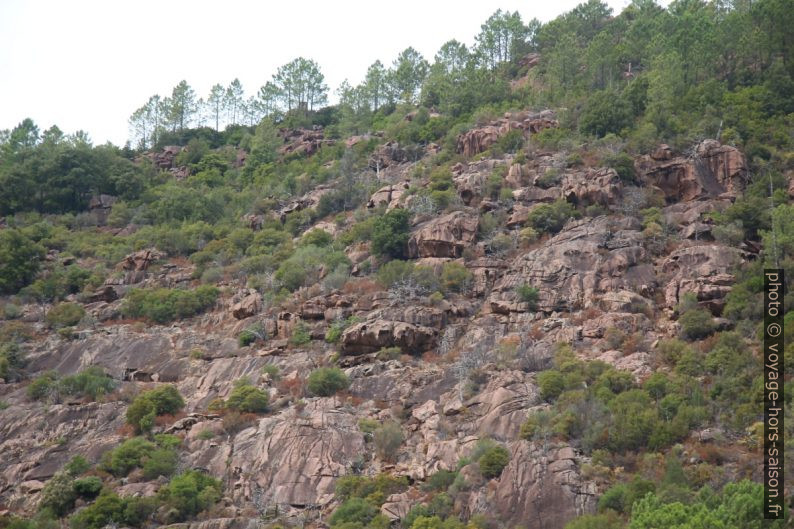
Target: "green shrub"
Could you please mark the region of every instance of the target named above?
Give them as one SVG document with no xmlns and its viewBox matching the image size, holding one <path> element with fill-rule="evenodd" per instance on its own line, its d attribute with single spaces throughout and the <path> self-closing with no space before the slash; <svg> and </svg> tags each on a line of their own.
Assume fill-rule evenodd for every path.
<svg viewBox="0 0 794 529">
<path fill-rule="evenodd" d="M 625 525 L 623 519 L 613 512 L 590 515 L 583 515 L 569 522 L 565 525 L 564 529 L 624 529 Z"/>
<path fill-rule="evenodd" d="M 494 478 L 500 476 L 504 467 L 508 464 L 510 457 L 509 452 L 501 445 L 490 447 L 478 460 L 481 474 L 487 478 Z"/>
<path fill-rule="evenodd" d="M 59 382 L 60 391 L 68 395 L 86 397 L 92 401 L 96 401 L 103 396 L 108 394 L 114 390 L 116 386 L 115 382 L 105 373 L 103 369 L 97 366 L 92 366 L 76 374 L 65 377 Z"/>
<path fill-rule="evenodd" d="M 163 323 L 192 316 L 204 311 L 214 304 L 219 294 L 219 290 L 215 287 L 210 285 L 202 285 L 194 290 L 160 288 L 151 290 L 134 289 L 127 294 L 122 310 L 123 315 L 134 318 L 143 317 L 158 323 Z"/>
<path fill-rule="evenodd" d="M 57 390 L 57 373 L 53 371 L 49 371 L 34 379 L 26 389 L 28 397 L 34 400 L 42 400 L 46 398 L 51 398 Z"/>
<path fill-rule="evenodd" d="M 422 488 L 427 491 L 445 491 L 450 487 L 457 477 L 457 472 L 441 469 L 428 477 Z"/>
<path fill-rule="evenodd" d="M 553 370 L 548 370 L 542 372 L 537 375 L 537 380 L 541 395 L 542 398 L 547 401 L 551 401 L 559 397 L 565 388 L 565 380 L 563 376 L 559 371 Z"/>
<path fill-rule="evenodd" d="M 167 486 L 163 487 L 158 494 L 158 497 L 174 510 L 172 518 L 169 522 L 176 522 L 183 521 L 214 505 L 221 498 L 221 482 L 204 473 L 194 470 L 190 470 L 171 479 Z"/>
<path fill-rule="evenodd" d="M 64 327 L 68 327 L 76 325 L 85 316 L 85 311 L 82 306 L 76 303 L 68 302 L 63 302 L 53 307 L 45 316 L 45 320 L 50 328 L 58 329 Z"/>
<path fill-rule="evenodd" d="M 93 499 L 99 494 L 102 488 L 102 481 L 99 477 L 93 476 L 89 476 L 77 479 L 73 483 L 75 493 L 80 497 L 88 499 Z"/>
<path fill-rule="evenodd" d="M 166 385 L 144 392 L 138 395 L 130 405 L 126 413 L 127 422 L 135 427 L 136 431 L 141 432 L 149 431 L 153 425 L 156 416 L 166 414 L 175 414 L 184 407 L 184 400 L 174 386 L 170 385 Z"/>
<path fill-rule="evenodd" d="M 55 473 L 51 479 L 46 483 L 41 493 L 40 509 L 47 509 L 59 517 L 63 516 L 73 509 L 77 495 L 73 483 L 73 477 L 63 470 Z"/>
<path fill-rule="evenodd" d="M 304 236 L 300 239 L 299 246 L 304 246 L 313 245 L 319 247 L 323 247 L 328 246 L 333 243 L 333 236 L 326 231 L 321 229 L 314 229 L 303 235 Z"/>
<path fill-rule="evenodd" d="M 472 280 L 472 274 L 462 264 L 455 262 L 444 263 L 441 274 L 441 287 L 446 292 L 463 292 L 468 288 Z"/>
<path fill-rule="evenodd" d="M 604 161 L 605 165 L 615 170 L 622 181 L 626 183 L 635 183 L 636 177 L 633 158 L 628 154 L 624 152 L 619 152 L 619 153 L 606 157 Z"/>
<path fill-rule="evenodd" d="M 375 254 L 395 258 L 401 258 L 405 255 L 410 232 L 410 215 L 408 211 L 403 209 L 395 209 L 388 212 L 374 222 L 372 234 L 372 249 Z"/>
<path fill-rule="evenodd" d="M 537 310 L 537 306 L 539 299 L 539 289 L 530 285 L 526 284 L 521 284 L 516 290 L 519 300 L 523 303 L 527 303 L 531 311 Z"/>
<path fill-rule="evenodd" d="M 100 529 L 111 523 L 124 523 L 125 501 L 114 493 L 110 492 L 103 492 L 94 503 L 82 509 L 71 517 L 69 522 L 72 529 Z"/>
<path fill-rule="evenodd" d="M 388 421 L 381 425 L 373 434 L 373 440 L 376 453 L 382 460 L 390 462 L 395 459 L 399 448 L 402 445 L 404 438 L 402 430 L 399 424 L 393 421 Z"/>
<path fill-rule="evenodd" d="M 251 385 L 247 379 L 239 379 L 236 383 L 226 402 L 226 407 L 235 410 L 246 413 L 261 413 L 267 411 L 269 402 L 268 394 L 262 390 Z"/>
<path fill-rule="evenodd" d="M 408 479 L 404 476 L 396 477 L 382 472 L 374 477 L 370 477 L 358 475 L 346 475 L 337 479 L 335 486 L 335 494 L 337 498 L 343 501 L 352 498 L 362 498 L 373 505 L 380 506 L 386 499 L 389 495 L 403 491 L 408 487 Z"/>
<path fill-rule="evenodd" d="M 143 466 L 145 458 L 157 448 L 152 442 L 148 441 L 142 437 L 137 437 L 127 440 L 114 449 L 107 452 L 102 456 L 101 467 L 107 471 L 118 477 L 124 477 L 132 470 Z"/>
<path fill-rule="evenodd" d="M 354 497 L 349 499 L 344 502 L 333 512 L 328 521 L 329 525 L 333 528 L 342 527 L 363 527 L 368 525 L 379 512 L 377 508 L 363 499 Z"/>
<path fill-rule="evenodd" d="M 304 345 L 311 342 L 311 335 L 307 326 L 301 321 L 294 326 L 289 342 L 292 346 L 299 346 Z"/>
<path fill-rule="evenodd" d="M 148 454 L 143 463 L 142 467 L 144 478 L 148 480 L 152 480 L 162 476 L 166 477 L 170 476 L 176 471 L 179 459 L 177 453 L 174 449 L 166 448 L 162 448 L 153 451 Z"/>
<path fill-rule="evenodd" d="M 542 204 L 532 209 L 528 216 L 528 225 L 541 233 L 549 233 L 554 234 L 560 231 L 570 218 L 577 218 L 580 216 L 573 206 L 564 200 L 560 199 L 551 204 Z"/>
<path fill-rule="evenodd" d="M 339 368 L 334 367 L 330 368 L 319 368 L 313 371 L 310 374 L 307 380 L 307 387 L 312 394 L 324 397 L 332 396 L 336 393 L 349 387 L 350 381 L 346 374 Z"/>
<path fill-rule="evenodd" d="M 680 330 L 681 337 L 690 341 L 702 339 L 710 335 L 715 331 L 715 327 L 712 316 L 707 310 L 696 308 L 685 311 L 679 318 Z"/>
<path fill-rule="evenodd" d="M 331 324 L 331 325 L 327 331 L 325 337 L 326 342 L 331 343 L 337 343 L 341 337 L 345 329 L 358 321 L 358 317 L 352 316 L 344 320 L 338 320 Z"/>
<path fill-rule="evenodd" d="M 0 293 L 8 294 L 17 292 L 21 288 L 26 286 L 35 276 L 39 268 L 39 262 L 44 256 L 44 248 L 27 237 L 17 229 L 7 228 L 0 231 Z"/>
</svg>

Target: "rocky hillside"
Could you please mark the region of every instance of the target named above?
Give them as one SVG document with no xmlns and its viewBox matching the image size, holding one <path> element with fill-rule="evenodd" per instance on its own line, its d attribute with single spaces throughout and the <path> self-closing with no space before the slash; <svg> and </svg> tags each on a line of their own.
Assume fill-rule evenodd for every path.
<svg viewBox="0 0 794 529">
<path fill-rule="evenodd" d="M 356 87 L 344 82 L 331 106 L 320 65 L 302 56 L 283 66 L 248 99 L 239 80 L 214 85 L 204 101 L 182 80 L 168 97 L 153 96 L 129 118 L 134 146 L 92 145 L 86 134 L 39 129 L 29 118 L 0 136 L 0 529 L 122 528 L 225 529 L 304 527 L 338 529 L 545 529 L 774 528 L 792 527 L 791 490 L 783 518 L 763 524 L 762 452 L 764 372 L 760 346 L 764 267 L 783 268 L 794 285 L 794 80 L 791 7 L 782 1 L 633 3 L 619 14 L 592 0 L 546 24 L 498 10 L 483 24 L 471 47 L 451 39 L 429 63 L 414 47 L 403 50 L 389 68 L 376 60 Z M 791 379 L 794 369 L 794 306 L 789 295 L 783 305 L 787 330 L 782 373 L 786 452 L 794 448 Z M 794 457 L 784 461 L 786 477 L 794 476 Z"/>
<path fill-rule="evenodd" d="M 102 455 L 135 434 L 125 417 L 130 402 L 143 391 L 172 383 L 184 399 L 184 409 L 155 419 L 150 431 L 178 436 L 178 470 L 199 469 L 220 480 L 222 495 L 193 525 L 205 527 L 249 527 L 261 520 L 321 523 L 340 506 L 339 479 L 345 476 L 395 480 L 377 502 L 385 521 L 400 522 L 421 504 L 466 520 L 479 514 L 510 527 L 557 528 L 578 516 L 596 512 L 601 494 L 625 472 L 621 459 L 640 456 L 650 441 L 657 450 L 674 446 L 685 471 L 699 472 L 716 458 L 721 480 L 760 479 L 748 434 L 724 429 L 705 416 L 661 443 L 647 435 L 607 465 L 599 440 L 586 442 L 557 427 L 542 435 L 526 435 L 527 418 L 560 405 L 540 374 L 573 362 L 607 372 L 628 387 L 645 388 L 654 373 L 670 373 L 670 348 L 696 324 L 681 322 L 682 310 L 698 313 L 706 335 L 735 328 L 722 314 L 742 263 L 757 259 L 758 248 L 751 243 L 730 244 L 718 236 L 713 214 L 728 210 L 749 183 L 745 158 L 737 149 L 709 139 L 680 154 L 663 145 L 632 161 L 637 180 L 629 181 L 612 168 L 572 160 L 566 153 L 537 149 L 495 157 L 486 149 L 514 130 L 528 136 L 556 123 L 551 112 L 518 112 L 460 135 L 457 148 L 467 159 L 424 177 L 420 168 L 435 155 L 432 145 L 410 162 L 398 143 L 385 144 L 372 154 L 380 167 L 357 173 L 380 186 L 360 210 L 318 220 L 300 231 L 294 241 L 338 246 L 352 267 L 351 277 L 334 280 L 335 270 L 323 264 L 309 270 L 317 277 L 289 293 L 270 299 L 236 279 L 219 280 L 220 294 L 198 315 L 161 325 L 152 314 L 129 318 L 129 292 L 159 288 L 195 288 L 197 265 L 155 247 L 130 253 L 92 294 L 66 298 L 86 312 L 68 332 L 51 333 L 53 306 L 25 303 L 3 329 L 24 329 L 28 378 L 53 371 L 62 380 L 96 365 L 113 380 L 114 390 L 96 400 L 53 390 L 34 401 L 29 380 L 2 383 L 0 497 L 7 512 L 31 515 L 48 494 L 48 483 L 78 454 L 99 468 L 90 472 L 121 497 L 156 497 L 168 479 L 135 471 L 115 475 L 100 463 Z M 407 211 L 403 262 L 373 249 L 377 232 L 341 247 L 342 235 L 367 219 Z M 321 195 L 344 184 L 339 180 L 264 214 L 239 220 L 254 239 L 295 212 L 315 209 Z M 267 406 L 255 413 L 234 411 L 228 404 L 241 379 L 265 393 Z M 346 382 L 326 392 L 311 385 L 311 374 L 323 366 L 339 366 Z M 435 187 L 442 177 L 452 184 L 450 206 L 441 212 L 421 190 Z M 482 460 L 496 446 L 507 450 L 494 469 Z M 293 135 L 303 145 L 284 149 L 310 151 L 318 135 Z M 620 437 L 618 419 L 608 419 L 603 436 Z M 76 262 L 53 251 L 46 257 L 57 267 Z M 152 156 L 169 170 L 169 148 Z M 152 515 L 166 523 L 170 514 L 161 508 Z"/>
</svg>

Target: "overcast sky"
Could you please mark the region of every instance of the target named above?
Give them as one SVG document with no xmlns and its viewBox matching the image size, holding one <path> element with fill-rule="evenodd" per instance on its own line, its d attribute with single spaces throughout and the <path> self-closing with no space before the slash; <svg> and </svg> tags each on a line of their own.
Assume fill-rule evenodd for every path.
<svg viewBox="0 0 794 529">
<path fill-rule="evenodd" d="M 387 67 L 403 48 L 414 46 L 430 61 L 442 43 L 453 38 L 471 45 L 482 23 L 498 8 L 519 12 L 525 21 L 535 17 L 545 22 L 578 5 L 578 0 L 480 0 L 318 1 L 312 0 L 275 2 L 226 0 L 219 2 L 191 0 L 0 0 L 0 129 L 11 128 L 28 116 L 43 130 L 56 123 L 66 134 L 85 129 L 96 145 L 108 141 L 122 146 L 128 138 L 127 117 L 153 94 L 166 95 L 183 78 L 204 98 L 214 83 L 226 85 L 237 76 L 249 96 L 267 81 L 279 66 L 300 55 L 318 61 L 332 93 L 344 78 L 358 84 L 370 64 L 379 58 Z M 607 0 L 617 15 L 629 0 Z"/>
</svg>

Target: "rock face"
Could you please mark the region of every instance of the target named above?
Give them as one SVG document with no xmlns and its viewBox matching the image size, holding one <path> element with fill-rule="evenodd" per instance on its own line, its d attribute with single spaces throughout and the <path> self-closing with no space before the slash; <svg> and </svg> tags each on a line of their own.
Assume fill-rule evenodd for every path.
<svg viewBox="0 0 794 529">
<path fill-rule="evenodd" d="M 732 272 L 743 260 L 743 253 L 737 249 L 715 244 L 707 244 L 683 248 L 672 253 L 662 264 L 662 271 L 673 276 L 665 288 L 665 299 L 668 307 L 673 308 L 681 301 L 686 293 L 693 293 L 700 304 L 716 315 L 720 315 L 725 304 L 725 298 L 730 291 L 735 280 Z"/>
<path fill-rule="evenodd" d="M 425 326 L 398 321 L 377 320 L 370 322 L 358 323 L 345 330 L 341 337 L 342 353 L 353 355 L 371 353 L 387 347 L 399 347 L 407 354 L 418 354 L 434 347 L 437 332 L 433 329 Z"/>
<path fill-rule="evenodd" d="M 580 475 L 575 453 L 570 446 L 558 446 L 543 448 L 535 443 L 531 444 L 515 442 L 510 444 L 511 458 L 503 472 L 489 502 L 502 520 L 508 520 L 508 525 L 521 524 L 529 529 L 561 528 L 571 519 L 579 515 L 595 512 L 597 492 L 595 483 L 584 480 Z"/>
<path fill-rule="evenodd" d="M 166 146 L 159 152 L 148 155 L 156 167 L 162 170 L 166 170 L 173 167 L 175 158 L 183 149 L 183 147 L 177 146 Z"/>
<path fill-rule="evenodd" d="M 561 232 L 538 248 L 516 258 L 503 277 L 498 280 L 489 298 L 491 309 L 499 313 L 522 312 L 527 308 L 518 299 L 515 289 L 524 283 L 540 289 L 538 309 L 548 312 L 559 310 L 570 311 L 597 305 L 602 295 L 611 291 L 649 288 L 655 282 L 653 266 L 646 262 L 646 253 L 642 244 L 639 222 L 631 218 L 611 219 L 605 216 L 595 218 L 569 222 Z"/>
<path fill-rule="evenodd" d="M 659 187 L 664 193 L 669 202 L 694 200 L 702 198 L 713 198 L 723 195 L 735 197 L 744 189 L 748 178 L 745 158 L 738 150 L 730 146 L 722 145 L 715 140 L 705 140 L 697 146 L 694 153 L 689 157 L 679 156 L 674 158 L 671 151 L 665 144 L 648 156 L 642 157 L 635 164 L 639 174 L 650 184 Z"/>
<path fill-rule="evenodd" d="M 467 157 L 475 155 L 485 151 L 502 137 L 512 130 L 520 130 L 523 134 L 536 133 L 547 128 L 553 128 L 558 126 L 558 122 L 553 119 L 553 112 L 545 111 L 538 113 L 532 113 L 526 111 L 513 114 L 507 114 L 502 118 L 491 122 L 487 125 L 470 130 L 460 135 L 457 139 L 456 151 Z"/>
<path fill-rule="evenodd" d="M 260 294 L 254 291 L 254 292 L 248 294 L 232 306 L 232 313 L 235 318 L 239 320 L 248 318 L 257 314 L 262 311 L 262 299 Z"/>
<path fill-rule="evenodd" d="M 477 233 L 479 222 L 477 217 L 467 215 L 463 212 L 457 211 L 430 221 L 419 227 L 410 238 L 408 244 L 408 253 L 411 258 L 424 257 L 446 257 L 457 258 L 461 256 L 464 248 L 472 243 Z"/>
<path fill-rule="evenodd" d="M 568 202 L 579 205 L 592 205 L 596 204 L 604 206 L 617 203 L 620 199 L 622 191 L 622 182 L 614 169 L 603 168 L 601 169 L 584 171 L 565 175 L 562 182 L 562 197 Z"/>
<path fill-rule="evenodd" d="M 146 272 L 150 265 L 156 261 L 163 259 L 164 254 L 153 248 L 141 250 L 128 255 L 116 266 L 125 272 L 125 276 L 123 280 L 123 284 L 134 284 L 140 282 L 145 278 Z"/>
<path fill-rule="evenodd" d="M 374 193 L 367 204 L 367 208 L 373 208 L 385 205 L 389 209 L 393 209 L 398 203 L 399 199 L 403 196 L 410 186 L 408 182 L 402 182 L 404 183 L 393 185 L 388 185 L 383 187 Z"/>
<path fill-rule="evenodd" d="M 323 145 L 328 144 L 332 144 L 334 140 L 326 140 L 321 127 L 317 126 L 312 129 L 284 129 L 280 130 L 280 134 L 286 143 L 279 150 L 280 154 L 284 155 L 299 154 L 308 156 L 313 154 Z"/>
</svg>

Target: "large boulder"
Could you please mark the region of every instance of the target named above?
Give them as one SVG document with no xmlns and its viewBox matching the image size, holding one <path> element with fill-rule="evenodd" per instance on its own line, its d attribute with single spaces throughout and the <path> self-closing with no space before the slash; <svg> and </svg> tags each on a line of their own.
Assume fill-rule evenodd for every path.
<svg viewBox="0 0 794 529">
<path fill-rule="evenodd" d="M 341 339 L 342 353 L 352 355 L 373 353 L 385 347 L 400 347 L 405 353 L 418 354 L 433 348 L 436 341 L 437 331 L 433 328 L 400 321 L 374 320 L 355 324 L 347 328 L 343 333 Z"/>
<path fill-rule="evenodd" d="M 408 253 L 411 258 L 424 257 L 446 257 L 457 258 L 461 256 L 464 248 L 472 244 L 476 236 L 479 223 L 479 218 L 457 211 L 422 224 L 417 231 L 413 233 L 408 242 Z"/>
<path fill-rule="evenodd" d="M 249 293 L 233 305 L 231 310 L 234 317 L 239 320 L 248 318 L 257 314 L 262 311 L 262 298 L 260 294 L 254 291 Z"/>
<path fill-rule="evenodd" d="M 397 204 L 399 200 L 409 188 L 410 186 L 408 182 L 404 182 L 400 184 L 388 185 L 383 187 L 374 193 L 371 197 L 367 205 L 368 208 L 373 208 L 386 205 L 389 209 L 393 209 Z"/>
</svg>

